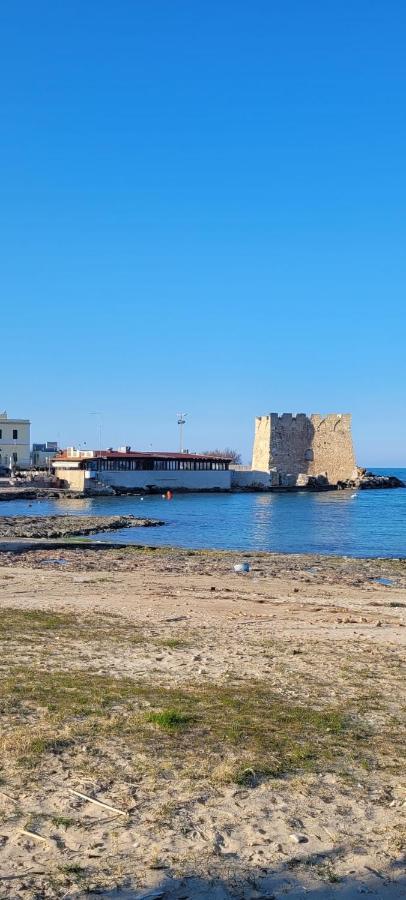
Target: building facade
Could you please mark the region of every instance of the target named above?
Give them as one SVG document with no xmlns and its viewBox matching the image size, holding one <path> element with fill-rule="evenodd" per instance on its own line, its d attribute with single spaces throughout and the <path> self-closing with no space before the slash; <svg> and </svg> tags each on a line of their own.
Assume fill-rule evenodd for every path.
<svg viewBox="0 0 406 900">
<path fill-rule="evenodd" d="M 252 464 L 252 469 L 296 477 L 300 475 L 314 476 L 325 475 L 329 483 L 333 485 L 353 478 L 356 471 L 356 465 L 351 430 L 351 416 L 347 414 L 330 414 L 323 416 L 319 414 L 272 414 L 256 417 Z"/>
<path fill-rule="evenodd" d="M 26 419 L 9 418 L 6 412 L 0 412 L 0 466 L 10 469 L 16 468 L 26 468 L 30 466 L 30 421 Z"/>
<path fill-rule="evenodd" d="M 94 451 L 81 451 L 74 448 L 69 448 L 54 458 L 52 465 L 55 474 L 71 489 L 89 493 L 104 486 L 112 488 L 118 492 L 137 491 L 163 492 L 168 490 L 177 491 L 229 491 L 231 486 L 230 458 L 226 457 L 184 453 L 161 453 L 132 451 L 128 448 L 120 450 Z"/>
<path fill-rule="evenodd" d="M 53 460 L 59 451 L 57 442 L 48 441 L 44 443 L 35 443 L 32 445 L 31 458 L 31 463 L 34 468 L 45 469 L 50 469 Z"/>
</svg>

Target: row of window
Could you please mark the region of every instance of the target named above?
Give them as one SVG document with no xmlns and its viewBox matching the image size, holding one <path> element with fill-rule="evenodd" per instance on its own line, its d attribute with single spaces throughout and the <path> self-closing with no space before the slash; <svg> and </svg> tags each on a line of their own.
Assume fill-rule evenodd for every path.
<svg viewBox="0 0 406 900">
<path fill-rule="evenodd" d="M 18 429 L 13 429 L 12 434 L 12 438 L 13 440 L 17 440 L 18 438 Z M 3 431 L 0 427 L 0 440 L 4 439 L 3 438 Z"/>
<path fill-rule="evenodd" d="M 167 460 L 145 459 L 95 459 L 86 462 L 84 467 L 98 471 L 124 471 L 142 470 L 177 471 L 181 470 L 202 471 L 222 471 L 228 469 L 228 463 L 220 461 L 210 460 Z"/>
</svg>

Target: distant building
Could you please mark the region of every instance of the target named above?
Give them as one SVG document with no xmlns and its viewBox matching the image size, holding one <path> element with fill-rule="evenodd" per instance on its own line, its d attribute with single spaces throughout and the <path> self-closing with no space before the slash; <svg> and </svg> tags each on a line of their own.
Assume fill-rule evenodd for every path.
<svg viewBox="0 0 406 900">
<path fill-rule="evenodd" d="M 138 452 L 127 447 L 118 450 L 81 451 L 70 447 L 54 458 L 52 465 L 55 474 L 74 490 L 90 493 L 101 486 L 111 487 L 118 492 L 135 491 L 162 492 L 168 490 L 195 491 L 230 490 L 231 484 L 230 460 L 228 457 L 200 454 L 160 452 Z"/>
<path fill-rule="evenodd" d="M 4 466 L 8 468 L 25 468 L 30 466 L 30 421 L 26 419 L 9 418 L 6 412 L 0 412 L 0 466 Z"/>
<path fill-rule="evenodd" d="M 43 469 L 49 469 L 53 460 L 59 451 L 57 442 L 49 441 L 45 443 L 36 443 L 32 444 L 31 461 L 33 467 Z"/>
</svg>

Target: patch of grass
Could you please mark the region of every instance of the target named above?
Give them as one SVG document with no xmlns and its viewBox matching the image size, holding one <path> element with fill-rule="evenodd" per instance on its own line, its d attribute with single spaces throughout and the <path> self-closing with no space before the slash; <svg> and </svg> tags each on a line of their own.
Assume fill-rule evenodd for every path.
<svg viewBox="0 0 406 900">
<path fill-rule="evenodd" d="M 56 828 L 63 828 L 67 830 L 77 824 L 75 819 L 68 817 L 60 816 L 52 817 L 51 822 Z"/>
<path fill-rule="evenodd" d="M 181 649 L 185 648 L 189 645 L 186 639 L 180 638 L 163 638 L 154 640 L 155 645 L 163 648 L 174 649 Z"/>
<path fill-rule="evenodd" d="M 78 879 L 83 879 L 86 875 L 86 871 L 83 867 L 78 864 L 68 864 L 61 867 L 60 866 L 60 870 L 64 875 L 72 877 L 72 876 Z"/>
<path fill-rule="evenodd" d="M 329 862 L 321 864 L 317 866 L 316 870 L 319 877 L 323 880 L 333 884 L 336 883 L 340 883 L 342 879 L 337 875 Z"/>
<path fill-rule="evenodd" d="M 167 731 L 175 731 L 184 728 L 193 722 L 193 717 L 176 709 L 167 709 L 160 712 L 150 712 L 146 717 L 148 722 L 154 724 Z"/>
<path fill-rule="evenodd" d="M 130 751 L 134 760 L 142 757 L 152 768 L 185 773 L 194 779 L 207 778 L 244 785 L 256 783 L 259 778 L 298 772 L 346 771 L 359 770 L 364 764 L 366 750 L 372 761 L 380 751 L 399 755 L 402 737 L 396 725 L 374 731 L 339 707 L 325 704 L 319 708 L 310 705 L 308 696 L 303 703 L 293 702 L 270 687 L 267 681 L 241 681 L 225 685 L 187 685 L 180 688 L 80 671 L 42 671 L 26 668 L 16 668 L 0 680 L 0 712 L 7 727 L 0 741 L 6 767 L 13 759 L 33 771 L 49 754 L 74 756 L 84 740 L 87 746 L 86 765 L 89 765 L 89 752 L 98 754 L 98 766 L 114 745 L 117 754 Z"/>
<path fill-rule="evenodd" d="M 143 631 L 136 625 L 114 614 L 106 614 L 97 616 L 89 616 L 40 610 L 24 610 L 8 607 L 0 610 L 0 641 L 16 641 L 33 644 L 44 640 L 51 641 L 53 632 L 58 639 L 63 638 L 95 643 L 118 642 L 130 644 L 140 643 L 146 640 Z"/>
<path fill-rule="evenodd" d="M 61 614 L 39 610 L 23 610 L 11 608 L 3 608 L 0 612 L 0 640 L 23 638 L 27 640 L 31 640 L 40 634 L 52 631 L 57 631 L 75 626 L 76 617 L 72 614 Z"/>
</svg>

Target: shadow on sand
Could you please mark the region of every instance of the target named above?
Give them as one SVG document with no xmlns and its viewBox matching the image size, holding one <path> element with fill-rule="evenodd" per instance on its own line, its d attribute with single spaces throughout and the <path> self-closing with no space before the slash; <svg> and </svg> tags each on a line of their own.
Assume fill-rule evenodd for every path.
<svg viewBox="0 0 406 900">
<path fill-rule="evenodd" d="M 199 876 L 191 873 L 181 878 L 172 877 L 168 874 L 158 873 L 154 886 L 144 887 L 131 886 L 131 878 L 125 879 L 115 889 L 99 892 L 105 900 L 286 900 L 302 900 L 306 898 L 313 900 L 357 900 L 362 895 L 389 900 L 401 900 L 406 897 L 406 880 L 404 860 L 391 861 L 382 871 L 378 865 L 344 877 L 335 876 L 334 863 L 343 855 L 343 848 L 338 847 L 332 851 L 318 855 L 301 855 L 278 867 L 255 868 L 249 872 L 241 869 L 235 856 L 223 856 L 219 862 L 220 873 L 215 871 L 216 866 L 211 865 L 209 875 Z M 88 900 L 95 895 L 87 893 Z"/>
</svg>

